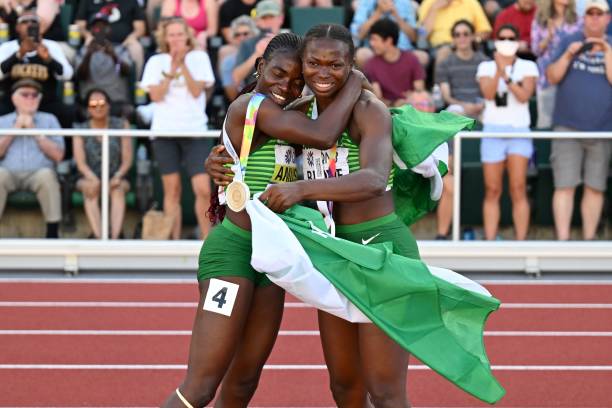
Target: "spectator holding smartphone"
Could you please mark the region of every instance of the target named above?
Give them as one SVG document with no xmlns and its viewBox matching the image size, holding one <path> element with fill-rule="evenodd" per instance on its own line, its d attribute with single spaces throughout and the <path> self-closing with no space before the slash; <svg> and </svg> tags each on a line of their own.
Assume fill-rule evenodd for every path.
<svg viewBox="0 0 612 408">
<path fill-rule="evenodd" d="M 11 111 L 13 106 L 10 99 L 12 93 L 11 88 L 18 80 L 26 78 L 38 81 L 42 87 L 42 99 L 40 103 L 40 110 L 54 114 L 59 120 L 63 127 L 71 127 L 74 120 L 74 109 L 64 103 L 58 94 L 58 81 L 72 79 L 73 69 L 62 52 L 61 48 L 55 41 L 42 39 L 40 31 L 40 21 L 35 11 L 26 11 L 17 19 L 17 27 L 18 39 L 4 43 L 0 47 L 0 80 L 2 80 L 5 92 L 5 100 L 1 103 L 0 113 L 7 113 Z"/>
<path fill-rule="evenodd" d="M 606 35 L 606 30 L 611 18 L 609 4 L 604 0 L 587 0 L 583 30 L 563 38 L 553 54 L 553 62 L 546 70 L 548 81 L 557 87 L 553 120 L 554 129 L 558 131 L 612 131 L 612 51 L 611 40 Z M 570 236 L 570 224 L 573 211 L 574 195 L 577 186 L 584 183 L 584 187 L 581 208 L 583 238 L 587 240 L 594 239 L 601 214 L 607 182 L 610 157 L 610 141 L 603 139 L 554 139 L 552 143 L 551 158 L 555 188 L 553 199 L 553 209 L 557 238 L 561 240 L 568 240 Z"/>
<path fill-rule="evenodd" d="M 482 62 L 478 67 L 477 76 L 485 103 L 482 119 L 484 132 L 529 132 L 530 123 L 529 100 L 534 95 L 538 71 L 537 65 L 533 62 L 516 57 L 519 47 L 519 30 L 511 25 L 502 25 L 496 33 L 494 60 Z M 533 153 L 533 141 L 527 138 L 496 138 L 490 137 L 481 139 L 481 157 L 485 187 L 485 198 L 483 204 L 483 216 L 485 237 L 488 241 L 496 239 L 500 217 L 500 200 L 502 192 L 504 168 L 508 172 L 510 195 L 512 203 L 512 213 L 516 240 L 526 240 L 529 224 L 529 204 L 527 199 L 526 184 L 528 163 Z"/>
</svg>

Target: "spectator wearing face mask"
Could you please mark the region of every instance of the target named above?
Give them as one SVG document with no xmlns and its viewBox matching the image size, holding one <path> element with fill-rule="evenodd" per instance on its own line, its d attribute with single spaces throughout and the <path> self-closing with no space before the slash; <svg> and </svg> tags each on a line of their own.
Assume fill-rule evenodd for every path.
<svg viewBox="0 0 612 408">
<path fill-rule="evenodd" d="M 499 132 L 528 132 L 530 125 L 529 100 L 534 93 L 538 72 L 537 66 L 534 62 L 518 58 L 516 54 L 519 48 L 519 33 L 515 26 L 503 25 L 498 30 L 496 35 L 494 60 L 482 62 L 478 67 L 477 76 L 485 103 L 482 119 L 484 132 L 492 133 Z M 496 239 L 500 217 L 500 202 L 504 170 L 508 172 L 515 238 L 520 241 L 526 239 L 529 225 L 529 205 L 526 192 L 526 179 L 528 164 L 533 152 L 533 144 L 531 139 L 523 138 L 498 138 L 489 137 L 481 139 L 481 157 L 485 187 L 485 197 L 483 205 L 483 214 L 485 238 L 490 241 Z"/>
</svg>

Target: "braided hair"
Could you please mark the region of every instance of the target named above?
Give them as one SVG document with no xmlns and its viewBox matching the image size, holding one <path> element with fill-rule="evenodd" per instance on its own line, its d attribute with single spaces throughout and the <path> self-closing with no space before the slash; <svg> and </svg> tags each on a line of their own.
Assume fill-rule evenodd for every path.
<svg viewBox="0 0 612 408">
<path fill-rule="evenodd" d="M 293 33 L 281 33 L 271 39 L 262 56 L 257 59 L 255 63 L 255 70 L 262 58 L 267 62 L 271 61 L 278 53 L 294 53 L 297 57 L 301 56 L 302 44 L 302 37 Z M 214 188 L 211 194 L 210 206 L 206 214 L 213 224 L 219 223 L 225 216 L 226 210 L 225 206 L 220 205 L 218 194 L 218 189 Z M 257 87 L 257 79 L 245 86 L 240 92 L 238 96 L 251 92 Z M 222 132 L 218 140 L 218 144 L 223 144 Z"/>
<path fill-rule="evenodd" d="M 302 43 L 302 48 L 300 54 L 302 56 L 309 42 L 319 39 L 325 39 L 327 38 L 339 41 L 344 43 L 348 46 L 349 52 L 349 57 L 351 61 L 354 59 L 355 53 L 355 48 L 350 31 L 344 26 L 336 24 L 320 24 L 312 27 L 306 34 Z"/>
</svg>

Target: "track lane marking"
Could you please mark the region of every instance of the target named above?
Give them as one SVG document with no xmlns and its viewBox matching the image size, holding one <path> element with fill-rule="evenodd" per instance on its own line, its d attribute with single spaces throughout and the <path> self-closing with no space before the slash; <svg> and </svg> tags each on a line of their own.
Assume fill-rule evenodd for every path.
<svg viewBox="0 0 612 408">
<path fill-rule="evenodd" d="M 66 336 L 173 336 L 189 336 L 192 334 L 191 330 L 56 330 L 8 330 L 0 330 L 0 336 L 39 336 L 43 335 Z M 484 331 L 485 337 L 612 337 L 612 331 Z M 319 330 L 280 330 L 278 336 L 319 336 Z"/>
<path fill-rule="evenodd" d="M 129 284 L 189 284 L 197 287 L 197 281 L 192 278 L 90 278 L 55 276 L 54 277 L 40 278 L 0 277 L 0 284 L 5 283 L 34 283 L 63 284 L 67 283 L 74 284 L 86 283 Z M 510 286 L 515 285 L 612 285 L 612 279 L 547 279 L 545 278 L 535 279 L 531 277 L 527 277 L 523 279 L 472 279 L 482 284 Z"/>
<path fill-rule="evenodd" d="M 160 370 L 183 370 L 187 369 L 187 364 L 0 364 L 0 370 L 151 370 L 155 371 Z M 490 367 L 495 371 L 612 371 L 612 365 L 494 365 Z M 326 370 L 327 368 L 325 364 L 301 365 L 279 364 L 268 364 L 263 366 L 265 370 Z M 431 370 L 425 365 L 408 365 L 409 370 Z"/>
<path fill-rule="evenodd" d="M 189 309 L 197 307 L 198 302 L 135 302 L 113 301 L 0 301 L 0 308 L 14 307 L 31 308 L 189 308 Z M 612 303 L 502 303 L 500 308 L 509 309 L 612 309 Z M 285 308 L 298 308 L 314 309 L 313 306 L 300 302 L 285 302 Z"/>
</svg>

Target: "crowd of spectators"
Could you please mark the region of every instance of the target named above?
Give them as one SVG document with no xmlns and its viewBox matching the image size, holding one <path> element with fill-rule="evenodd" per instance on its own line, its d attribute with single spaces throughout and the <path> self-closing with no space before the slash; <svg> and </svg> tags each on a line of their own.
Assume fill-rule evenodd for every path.
<svg viewBox="0 0 612 408">
<path fill-rule="evenodd" d="M 0 128 L 148 128 L 159 131 L 197 131 L 220 128 L 226 107 L 252 78 L 255 62 L 275 34 L 292 28 L 289 9 L 301 7 L 341 7 L 357 48 L 356 63 L 372 83 L 375 92 L 389 107 L 409 103 L 421 111 L 432 112 L 443 109 L 476 119 L 486 133 L 527 132 L 531 129 L 561 131 L 612 131 L 612 27 L 609 0 L 99 0 L 0 0 Z M 8 195 L 17 189 L 34 191 L 42 209 L 49 237 L 58 237 L 61 218 L 61 187 L 54 169 L 58 162 L 71 159 L 75 170 L 75 189 L 82 192 L 85 212 L 94 238 L 101 235 L 100 214 L 101 143 L 98 137 L 81 138 L 0 136 L 0 216 L 4 210 Z M 210 226 L 205 214 L 210 195 L 210 181 L 202 165 L 211 143 L 208 139 L 182 139 L 160 138 L 135 142 L 128 138 L 111 138 L 109 164 L 111 209 L 110 237 L 121 238 L 126 194 L 131 188 L 129 177 L 137 146 L 146 145 L 160 172 L 164 212 L 173 220 L 172 239 L 183 237 L 181 201 L 182 189 L 181 170 L 189 177 L 195 200 L 194 211 L 201 236 L 206 236 Z M 575 189 L 583 183 L 581 207 L 583 239 L 595 239 L 604 207 L 611 155 L 610 139 L 553 139 L 550 160 L 554 182 L 552 206 L 557 239 L 569 239 Z M 534 161 L 534 144 L 530 138 L 486 138 L 480 144 L 484 194 L 482 212 L 485 239 L 497 239 L 504 174 L 507 173 L 515 240 L 527 239 L 531 215 L 526 178 Z M 452 172 L 445 177 L 445 187 L 437 215 L 437 239 L 447 239 L 452 221 Z"/>
</svg>

